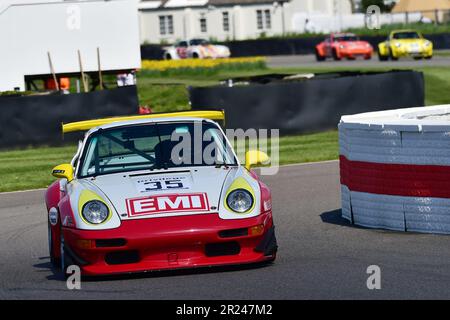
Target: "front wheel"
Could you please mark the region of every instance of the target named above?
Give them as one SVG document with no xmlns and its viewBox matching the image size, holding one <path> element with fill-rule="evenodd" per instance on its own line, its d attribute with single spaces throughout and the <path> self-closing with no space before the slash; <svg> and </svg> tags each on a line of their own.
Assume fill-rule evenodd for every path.
<svg viewBox="0 0 450 320">
<path fill-rule="evenodd" d="M 315 53 L 316 61 L 324 61 L 325 59 L 325 57 L 321 55 L 320 54 L 318 50 L 316 48 Z"/>
<path fill-rule="evenodd" d="M 64 277 L 66 278 L 68 277 L 67 270 L 70 265 L 74 264 L 74 263 L 71 258 L 68 254 L 66 250 L 65 243 L 65 241 L 62 229 L 60 231 L 60 267 Z"/>
<path fill-rule="evenodd" d="M 57 257 L 56 256 L 54 250 L 54 245 L 55 241 L 54 240 L 54 236 L 51 227 L 50 222 L 48 222 L 48 246 L 51 265 L 56 268 L 60 266 L 60 259 Z"/>
<path fill-rule="evenodd" d="M 379 49 L 378 48 L 377 53 L 379 61 L 387 61 L 389 57 L 388 55 L 382 55 Z"/>
<path fill-rule="evenodd" d="M 338 54 L 336 49 L 333 49 L 332 54 L 334 60 L 337 61 L 341 60 L 341 58 Z"/>
<path fill-rule="evenodd" d="M 398 60 L 398 57 L 394 56 L 393 52 L 392 51 L 391 49 L 389 52 L 389 56 L 391 60 L 396 61 Z"/>
<path fill-rule="evenodd" d="M 433 56 L 431 54 L 430 56 L 426 56 L 425 59 L 429 60 L 432 59 Z"/>
</svg>

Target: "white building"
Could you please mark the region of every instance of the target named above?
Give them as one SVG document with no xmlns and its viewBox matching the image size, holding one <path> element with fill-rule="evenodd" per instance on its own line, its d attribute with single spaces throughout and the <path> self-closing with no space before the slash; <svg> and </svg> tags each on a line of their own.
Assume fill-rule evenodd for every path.
<svg viewBox="0 0 450 320">
<path fill-rule="evenodd" d="M 304 32 L 308 24 L 313 25 L 314 16 L 326 17 L 327 23 L 331 20 L 343 20 L 342 16 L 351 15 L 351 0 L 161 0 L 143 0 L 139 3 L 141 43 L 171 43 L 181 39 L 186 39 L 199 37 L 215 39 L 219 41 L 230 40 L 241 40 L 266 36 L 280 35 L 292 32 Z M 343 21 L 334 24 L 333 29 L 338 29 L 343 26 Z"/>
<path fill-rule="evenodd" d="M 80 74 L 79 50 L 84 72 L 97 72 L 99 68 L 98 61 L 97 48 L 99 49 L 102 71 L 107 72 L 135 69 L 140 67 L 139 27 L 137 5 L 137 0 L 72 0 L 68 1 L 60 0 L 0 0 L 0 38 L 2 42 L 0 53 L 0 91 L 19 90 L 24 90 L 27 79 L 31 77 L 47 77 L 52 74 L 52 68 L 57 75 Z"/>
</svg>

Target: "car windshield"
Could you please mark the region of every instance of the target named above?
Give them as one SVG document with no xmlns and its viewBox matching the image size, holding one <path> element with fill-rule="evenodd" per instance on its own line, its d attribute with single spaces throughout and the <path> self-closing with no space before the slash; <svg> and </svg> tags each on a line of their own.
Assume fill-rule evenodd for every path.
<svg viewBox="0 0 450 320">
<path fill-rule="evenodd" d="M 420 35 L 416 32 L 397 32 L 399 33 L 394 33 L 393 36 L 394 39 L 419 39 L 420 37 Z"/>
<path fill-rule="evenodd" d="M 149 170 L 166 168 L 216 165 L 237 165 L 237 161 L 230 147 L 218 126 L 210 122 L 202 121 L 190 122 L 171 122 L 134 125 L 96 131 L 88 138 L 80 164 L 79 177 L 95 176 L 105 174 L 149 169 Z"/>
<path fill-rule="evenodd" d="M 203 39 L 194 39 L 190 40 L 190 42 L 191 47 L 192 46 L 199 45 L 207 45 L 210 43 L 207 40 Z"/>
<path fill-rule="evenodd" d="M 347 35 L 343 36 L 336 36 L 335 39 L 337 41 L 357 41 L 359 40 L 357 36 L 353 35 Z"/>
</svg>

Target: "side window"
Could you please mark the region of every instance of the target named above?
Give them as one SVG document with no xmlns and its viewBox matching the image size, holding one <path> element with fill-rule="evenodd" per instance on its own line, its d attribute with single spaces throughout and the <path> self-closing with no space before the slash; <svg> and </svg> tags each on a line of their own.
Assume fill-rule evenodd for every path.
<svg viewBox="0 0 450 320">
<path fill-rule="evenodd" d="M 200 21 L 200 30 L 202 33 L 206 33 L 207 31 L 207 21 L 205 17 L 201 17 L 203 18 L 200 18 L 199 23 Z"/>
<path fill-rule="evenodd" d="M 188 45 L 189 44 L 185 41 L 181 41 L 176 45 L 179 47 L 187 47 Z"/>
</svg>

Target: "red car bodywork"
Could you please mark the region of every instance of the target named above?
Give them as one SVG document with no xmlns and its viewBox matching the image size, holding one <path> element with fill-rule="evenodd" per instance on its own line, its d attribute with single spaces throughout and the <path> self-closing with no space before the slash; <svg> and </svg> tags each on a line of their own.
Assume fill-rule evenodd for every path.
<svg viewBox="0 0 450 320">
<path fill-rule="evenodd" d="M 354 34 L 336 34 L 332 33 L 323 41 L 317 45 L 316 44 L 315 51 L 316 59 L 321 62 L 327 58 L 332 58 L 336 60 L 339 60 L 343 58 L 354 59 L 360 55 L 366 59 L 371 59 L 373 52 L 373 47 L 366 41 L 362 41 L 357 38 Z"/>
<path fill-rule="evenodd" d="M 219 218 L 218 214 L 201 214 L 148 219 L 124 220 L 118 228 L 103 230 L 79 230 L 74 223 L 74 214 L 67 196 L 60 188 L 60 182 L 56 181 L 48 188 L 45 198 L 48 210 L 58 207 L 59 215 L 56 225 L 49 224 L 52 239 L 56 239 L 50 246 L 55 258 L 60 259 L 60 231 L 64 236 L 65 259 L 79 266 L 83 274 L 88 276 L 139 272 L 144 271 L 255 263 L 275 260 L 277 247 L 271 208 L 261 209 L 261 214 L 252 218 L 227 220 Z M 270 189 L 259 181 L 261 192 L 261 205 L 271 199 Z"/>
</svg>

